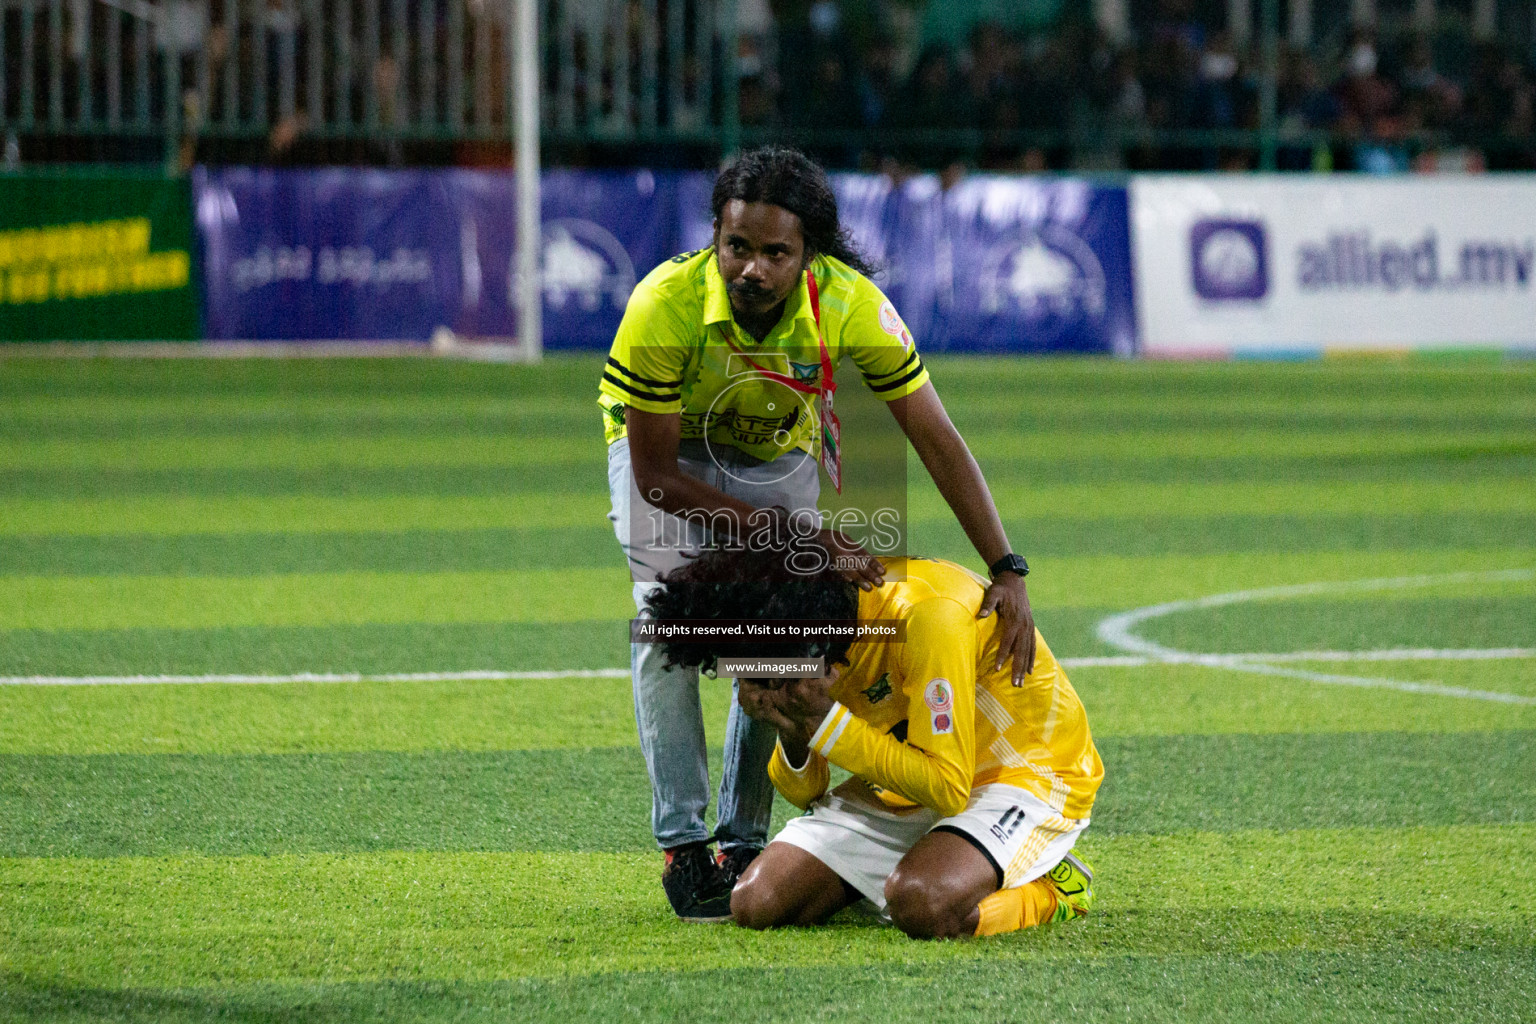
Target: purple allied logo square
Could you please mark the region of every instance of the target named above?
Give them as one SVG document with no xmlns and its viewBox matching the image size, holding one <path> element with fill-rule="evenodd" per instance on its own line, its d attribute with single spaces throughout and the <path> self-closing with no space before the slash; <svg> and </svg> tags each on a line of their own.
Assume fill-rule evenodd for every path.
<svg viewBox="0 0 1536 1024">
<path fill-rule="evenodd" d="M 1215 301 L 1258 301 L 1268 293 L 1269 283 L 1264 226 L 1259 221 L 1230 219 L 1198 220 L 1190 230 L 1191 269 L 1194 291 L 1200 298 Z"/>
</svg>

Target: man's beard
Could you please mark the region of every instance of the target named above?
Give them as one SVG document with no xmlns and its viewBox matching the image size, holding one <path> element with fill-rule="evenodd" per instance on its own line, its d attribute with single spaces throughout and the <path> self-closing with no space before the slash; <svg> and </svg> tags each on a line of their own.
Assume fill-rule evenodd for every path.
<svg viewBox="0 0 1536 1024">
<path fill-rule="evenodd" d="M 751 307 L 760 307 L 766 304 L 771 304 L 774 299 L 773 292 L 759 286 L 748 284 L 729 284 L 728 292 L 732 298 L 737 300 L 743 305 Z"/>
</svg>

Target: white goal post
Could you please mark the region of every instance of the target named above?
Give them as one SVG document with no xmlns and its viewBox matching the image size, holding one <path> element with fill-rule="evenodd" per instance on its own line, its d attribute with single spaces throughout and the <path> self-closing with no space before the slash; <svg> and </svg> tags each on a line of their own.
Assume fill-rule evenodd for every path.
<svg viewBox="0 0 1536 1024">
<path fill-rule="evenodd" d="M 513 140 L 516 254 L 511 299 L 517 311 L 516 334 L 512 339 L 462 339 L 446 326 L 440 326 L 432 338 L 431 351 L 438 356 L 486 361 L 532 363 L 543 359 L 541 266 L 542 250 L 540 121 L 541 101 L 538 0 L 506 0 L 511 31 L 511 57 L 514 100 L 510 109 L 510 130 Z"/>
<path fill-rule="evenodd" d="M 539 361 L 542 356 L 542 290 L 540 284 L 540 267 L 542 246 L 540 172 L 540 84 L 538 11 L 537 0 L 510 0 L 514 28 L 515 122 L 513 128 L 517 211 L 517 261 L 516 284 L 518 312 L 517 334 L 521 357 L 527 361 Z"/>
</svg>

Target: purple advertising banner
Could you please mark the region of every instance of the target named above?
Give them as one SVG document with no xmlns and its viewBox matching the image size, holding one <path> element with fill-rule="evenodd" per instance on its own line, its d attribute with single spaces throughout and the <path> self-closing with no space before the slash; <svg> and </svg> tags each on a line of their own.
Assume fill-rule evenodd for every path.
<svg viewBox="0 0 1536 1024">
<path fill-rule="evenodd" d="M 438 325 L 458 323 L 464 287 L 460 232 L 449 175 L 430 171 L 208 169 L 198 168 L 193 173 L 194 209 L 202 246 L 202 268 L 206 293 L 206 328 L 209 339 L 305 340 L 320 339 L 426 340 Z"/>
<path fill-rule="evenodd" d="M 209 339 L 296 340 L 326 339 L 426 341 L 440 326 L 473 338 L 512 337 L 518 324 L 511 278 L 515 264 L 515 194 L 510 173 L 457 170 L 378 171 L 351 169 L 289 170 L 198 168 L 193 175 L 195 212 L 202 245 Z M 638 172 L 553 171 L 543 176 L 543 287 L 546 346 L 601 348 L 609 344 L 637 278 L 677 251 L 677 177 Z"/>
<path fill-rule="evenodd" d="M 1122 186 L 1104 186 L 1083 181 L 1018 177 L 976 177 L 959 182 L 941 197 L 943 223 L 933 271 L 935 304 L 930 349 L 1000 352 L 1078 351 L 1132 354 L 1136 337 L 1127 190 Z M 903 258 L 902 267 L 923 266 L 916 260 Z M 907 241 L 922 234 L 905 230 L 900 237 Z"/>
<path fill-rule="evenodd" d="M 193 178 L 210 339 L 339 339 L 428 340 L 440 326 L 472 338 L 514 337 L 515 194 L 511 173 L 461 170 L 276 170 L 199 168 Z M 923 348 L 930 350 L 1130 352 L 1135 338 L 1126 189 L 1071 180 L 976 176 L 943 191 L 934 175 L 894 183 L 881 175 L 833 175 L 844 225 L 881 270 L 874 279 L 889 294 Z M 681 251 L 711 243 L 709 173 L 555 170 L 543 175 L 541 274 L 546 348 L 604 349 L 610 344 L 632 289 L 653 267 Z"/>
<path fill-rule="evenodd" d="M 1136 337 L 1126 188 L 1077 180 L 977 175 L 943 191 L 936 175 L 917 176 L 897 184 L 880 175 L 832 174 L 841 221 L 861 251 L 880 268 L 873 279 L 892 300 L 923 350 L 1020 352 L 1067 351 L 1131 353 Z M 709 176 L 700 175 L 680 187 L 683 248 L 710 245 Z"/>
</svg>

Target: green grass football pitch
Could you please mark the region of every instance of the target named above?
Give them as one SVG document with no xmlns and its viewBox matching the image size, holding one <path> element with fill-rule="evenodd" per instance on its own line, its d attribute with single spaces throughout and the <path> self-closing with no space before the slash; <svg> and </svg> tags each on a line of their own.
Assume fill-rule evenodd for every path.
<svg viewBox="0 0 1536 1024">
<path fill-rule="evenodd" d="M 1100 869 L 1095 915 L 1067 926 L 975 942 L 919 943 L 851 917 L 824 929 L 763 934 L 677 923 L 665 907 L 648 826 L 648 790 L 622 673 L 547 678 L 549 672 L 624 667 L 629 585 L 611 532 L 594 385 L 601 359 L 579 356 L 522 368 L 425 361 L 101 361 L 0 359 L 0 997 L 2 1021 L 724 1020 L 729 1021 L 1522 1020 L 1536 982 L 1536 364 L 1515 362 L 1131 363 L 933 358 L 934 381 L 990 479 L 1012 539 L 1035 567 L 1029 586 L 1040 626 L 1085 700 L 1108 772 L 1083 848 Z M 911 474 L 912 550 L 978 564 L 919 468 Z M 360 673 L 358 681 L 98 683 L 133 676 L 277 676 Z M 705 682 L 706 718 L 717 746 L 726 712 L 725 684 Z M 481 671 L 511 678 L 375 678 Z"/>
</svg>

